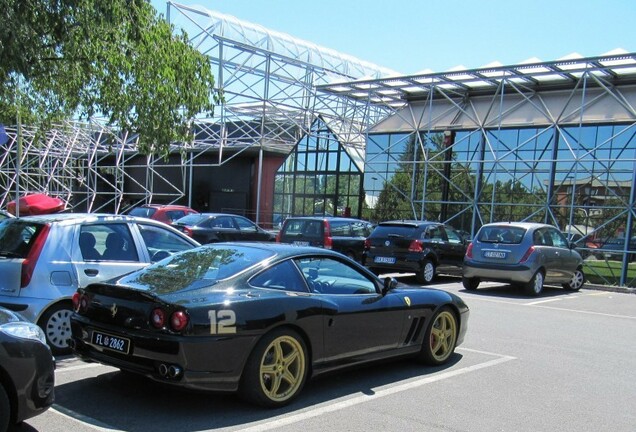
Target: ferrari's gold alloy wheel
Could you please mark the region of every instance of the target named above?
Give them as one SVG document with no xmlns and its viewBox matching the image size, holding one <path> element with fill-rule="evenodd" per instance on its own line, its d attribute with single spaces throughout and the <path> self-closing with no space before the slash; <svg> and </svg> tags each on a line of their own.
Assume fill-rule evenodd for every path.
<svg viewBox="0 0 636 432">
<path fill-rule="evenodd" d="M 306 366 L 306 360 L 304 351 L 302 345 L 293 337 L 286 335 L 281 335 L 272 341 L 265 350 L 260 363 L 260 385 L 265 395 L 273 402 L 282 402 L 294 396 L 302 385 L 305 374 Z"/>
<path fill-rule="evenodd" d="M 436 317 L 432 327 L 430 335 L 430 349 L 433 359 L 437 362 L 444 362 L 454 351 L 457 333 L 457 324 L 454 315 L 449 311 L 443 310 Z"/>
</svg>

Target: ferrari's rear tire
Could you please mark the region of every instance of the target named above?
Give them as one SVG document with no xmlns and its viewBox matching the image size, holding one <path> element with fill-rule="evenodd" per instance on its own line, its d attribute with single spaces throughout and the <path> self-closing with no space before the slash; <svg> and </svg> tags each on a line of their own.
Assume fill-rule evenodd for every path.
<svg viewBox="0 0 636 432">
<path fill-rule="evenodd" d="M 434 315 L 426 331 L 418 360 L 429 365 L 441 365 L 448 361 L 455 349 L 457 341 L 458 325 L 456 317 L 452 310 L 447 307 L 443 307 Z"/>
<path fill-rule="evenodd" d="M 418 283 L 425 284 L 430 284 L 434 280 L 435 276 L 436 269 L 435 265 L 431 260 L 425 259 L 422 263 L 419 271 L 416 275 L 416 279 Z"/>
<path fill-rule="evenodd" d="M 261 406 L 274 408 L 283 406 L 289 403 L 298 396 L 304 385 L 306 379 L 308 367 L 307 350 L 303 339 L 294 331 L 286 329 L 275 331 L 264 336 L 258 343 L 251 354 L 244 370 L 240 390 L 241 396 L 246 400 Z"/>
</svg>

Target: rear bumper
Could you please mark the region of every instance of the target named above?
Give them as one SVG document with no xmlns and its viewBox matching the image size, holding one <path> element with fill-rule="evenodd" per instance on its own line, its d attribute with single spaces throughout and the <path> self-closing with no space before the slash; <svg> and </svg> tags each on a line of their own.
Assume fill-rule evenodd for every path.
<svg viewBox="0 0 636 432">
<path fill-rule="evenodd" d="M 238 389 L 243 367 L 254 341 L 253 337 L 226 339 L 175 336 L 164 338 L 150 337 L 142 332 L 130 331 L 123 335 L 120 329 L 96 327 L 76 315 L 71 320 L 72 335 L 71 344 L 74 354 L 84 361 L 97 362 L 142 375 L 155 381 L 190 389 L 223 392 L 232 392 Z M 129 339 L 131 347 L 128 355 L 97 347 L 89 342 L 93 329 Z M 178 368 L 178 374 L 167 373 L 170 367 Z"/>
<path fill-rule="evenodd" d="M 377 269 L 386 270 L 389 272 L 419 272 L 421 268 L 421 262 L 424 257 L 420 254 L 414 254 L 401 257 L 395 257 L 395 263 L 389 263 L 375 262 L 376 257 L 393 257 L 389 254 L 386 255 L 378 254 L 369 255 L 367 252 L 364 257 L 364 265 L 369 268 L 373 268 Z"/>
<path fill-rule="evenodd" d="M 535 269 L 526 265 L 503 265 L 487 264 L 470 261 L 464 261 L 462 276 L 469 279 L 476 278 L 482 281 L 494 281 L 512 283 L 527 283 L 534 277 Z"/>
</svg>

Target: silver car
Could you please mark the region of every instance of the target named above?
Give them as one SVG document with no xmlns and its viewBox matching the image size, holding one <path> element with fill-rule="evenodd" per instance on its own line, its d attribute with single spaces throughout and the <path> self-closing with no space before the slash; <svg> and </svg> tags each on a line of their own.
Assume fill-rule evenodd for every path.
<svg viewBox="0 0 636 432">
<path fill-rule="evenodd" d="M 18 312 L 44 329 L 47 342 L 55 354 L 65 354 L 70 352 L 68 341 L 70 337 L 70 316 L 72 312 L 72 296 L 79 287 L 117 277 L 162 259 L 176 252 L 197 247 L 198 243 L 174 229 L 151 219 L 103 214 L 74 214 L 68 213 L 5 219 L 0 224 L 0 305 Z"/>
<path fill-rule="evenodd" d="M 469 246 L 464 257 L 462 280 L 466 290 L 476 290 L 481 281 L 498 281 L 522 286 L 530 295 L 537 295 L 542 292 L 544 284 L 561 284 L 566 290 L 577 291 L 583 286 L 585 278 L 582 268 L 583 262 L 581 255 L 574 249 L 574 244 L 570 243 L 558 229 L 551 225 L 535 223 L 490 223 L 482 226 Z"/>
</svg>

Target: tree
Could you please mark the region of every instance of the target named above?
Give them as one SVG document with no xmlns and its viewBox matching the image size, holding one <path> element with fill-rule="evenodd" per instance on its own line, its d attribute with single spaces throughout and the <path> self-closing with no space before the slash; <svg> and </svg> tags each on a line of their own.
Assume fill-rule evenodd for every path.
<svg viewBox="0 0 636 432">
<path fill-rule="evenodd" d="M 103 117 L 108 124 L 139 135 L 139 152 L 167 155 L 172 142 L 190 142 L 193 138 L 191 120 L 201 113 L 210 115 L 220 96 L 214 89 L 214 79 L 208 58 L 189 45 L 186 33 L 175 35 L 172 26 L 145 0 L 0 0 L 0 123 L 13 124 L 19 109 L 24 123 L 44 126 L 61 119 Z"/>
</svg>

